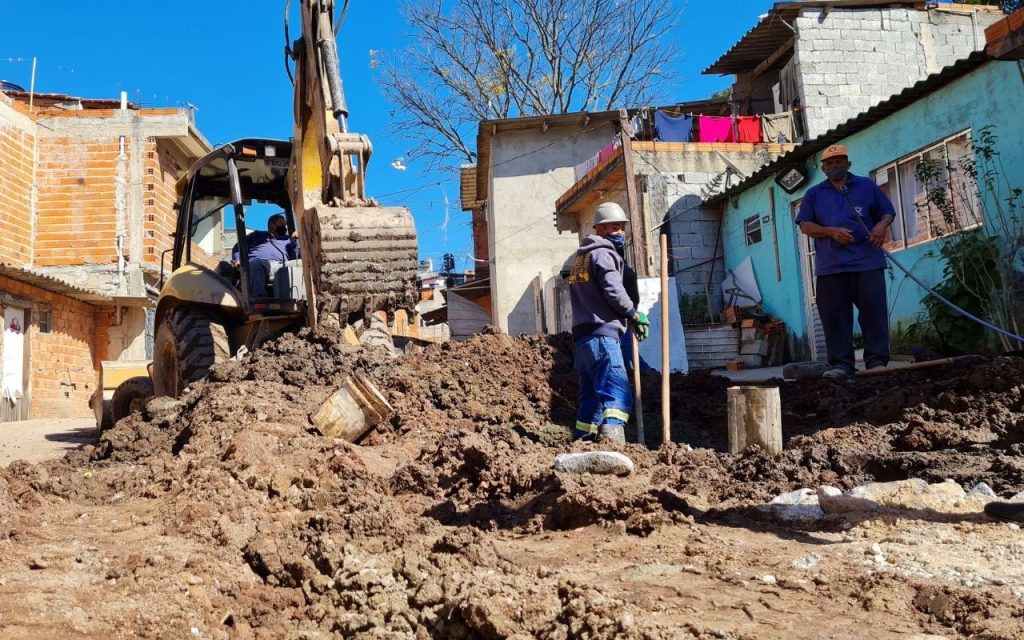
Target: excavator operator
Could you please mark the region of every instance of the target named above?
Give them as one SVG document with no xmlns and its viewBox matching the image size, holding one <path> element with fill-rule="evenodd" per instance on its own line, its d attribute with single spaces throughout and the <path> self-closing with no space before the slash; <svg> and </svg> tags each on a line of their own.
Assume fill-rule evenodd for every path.
<svg viewBox="0 0 1024 640">
<path fill-rule="evenodd" d="M 251 297 L 267 297 L 267 288 L 273 281 L 275 273 L 283 266 L 286 261 L 299 258 L 299 246 L 296 233 L 289 234 L 285 217 L 281 212 L 268 217 L 268 231 L 253 231 L 246 236 L 248 251 L 248 273 L 249 293 Z M 239 251 L 237 243 L 232 250 L 232 261 L 236 268 L 240 268 Z"/>
</svg>

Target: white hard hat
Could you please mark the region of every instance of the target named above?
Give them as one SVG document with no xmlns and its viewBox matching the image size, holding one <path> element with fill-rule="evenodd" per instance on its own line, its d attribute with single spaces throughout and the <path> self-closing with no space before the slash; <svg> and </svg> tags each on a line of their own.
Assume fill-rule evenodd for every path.
<svg viewBox="0 0 1024 640">
<path fill-rule="evenodd" d="M 619 222 L 628 223 L 628 218 L 620 205 L 613 202 L 605 202 L 598 206 L 595 214 L 593 224 L 595 228 L 599 224 Z"/>
</svg>

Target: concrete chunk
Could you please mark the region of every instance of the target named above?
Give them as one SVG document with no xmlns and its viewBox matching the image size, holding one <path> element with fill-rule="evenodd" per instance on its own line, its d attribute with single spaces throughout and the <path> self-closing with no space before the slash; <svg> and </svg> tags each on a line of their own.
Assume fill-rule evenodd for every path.
<svg viewBox="0 0 1024 640">
<path fill-rule="evenodd" d="M 555 471 L 564 473 L 610 475 L 626 476 L 632 473 L 635 467 L 633 461 L 622 453 L 609 451 L 588 452 L 559 454 L 556 458 L 553 467 Z"/>
</svg>

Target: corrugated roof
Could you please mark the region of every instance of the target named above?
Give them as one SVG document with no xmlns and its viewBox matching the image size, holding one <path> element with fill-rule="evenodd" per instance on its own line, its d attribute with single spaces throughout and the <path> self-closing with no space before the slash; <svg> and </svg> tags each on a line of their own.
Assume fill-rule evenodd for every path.
<svg viewBox="0 0 1024 640">
<path fill-rule="evenodd" d="M 115 298 L 67 282 L 54 276 L 25 267 L 20 267 L 0 262 L 0 274 L 17 281 L 54 293 L 94 305 L 106 306 L 115 304 Z"/>
<path fill-rule="evenodd" d="M 882 7 L 916 5 L 925 6 L 921 0 L 808 0 L 801 2 L 778 2 L 722 56 L 701 73 L 706 74 L 733 74 L 751 71 L 768 58 L 794 36 L 794 31 L 790 26 L 802 10 L 819 8 L 840 9 L 864 9 Z M 779 67 L 787 61 L 782 57 L 775 63 Z"/>
<path fill-rule="evenodd" d="M 821 135 L 798 146 L 794 149 L 760 168 L 751 175 L 728 189 L 705 200 L 708 203 L 714 203 L 750 188 L 769 176 L 784 170 L 804 163 L 806 159 L 830 145 L 838 142 L 878 122 L 930 94 L 944 87 L 951 82 L 990 61 L 989 56 L 983 51 L 978 51 L 905 89 L 901 92 L 883 101 Z"/>
</svg>

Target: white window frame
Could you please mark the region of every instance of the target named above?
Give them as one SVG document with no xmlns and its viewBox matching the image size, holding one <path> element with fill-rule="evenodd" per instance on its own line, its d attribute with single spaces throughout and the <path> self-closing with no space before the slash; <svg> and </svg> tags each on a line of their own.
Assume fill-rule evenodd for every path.
<svg viewBox="0 0 1024 640">
<path fill-rule="evenodd" d="M 743 218 L 744 231 L 746 246 L 752 246 L 759 243 L 763 240 L 763 233 L 760 213 Z"/>
<path fill-rule="evenodd" d="M 942 155 L 946 160 L 946 180 L 948 185 L 950 178 L 950 169 L 948 146 L 951 142 L 964 139 L 971 149 L 972 137 L 972 129 L 965 129 L 957 132 L 914 152 L 879 167 L 870 172 L 871 178 L 881 186 L 895 179 L 895 197 L 890 198 L 897 214 L 892 226 L 897 234 L 890 230 L 889 239 L 884 246 L 890 252 L 920 245 L 953 234 L 941 235 L 935 234 L 930 224 L 924 234 L 915 234 L 916 240 L 908 242 L 906 232 L 909 215 L 919 218 L 919 208 L 923 205 L 915 200 L 913 212 L 904 211 L 904 189 L 910 188 L 901 177 L 900 167 L 916 159 L 920 161 L 928 154 L 941 149 Z M 978 216 L 973 225 L 964 225 L 955 233 L 979 227 L 983 224 L 975 185 L 970 191 L 971 205 Z M 962 172 L 961 166 L 954 166 L 953 171 Z M 887 176 L 886 181 L 879 181 L 882 174 Z M 925 221 L 931 221 L 930 212 Z M 964 176 L 964 181 L 970 180 L 969 176 Z M 927 208 L 932 209 L 930 203 Z M 892 177 L 888 177 L 891 171 Z"/>
</svg>

